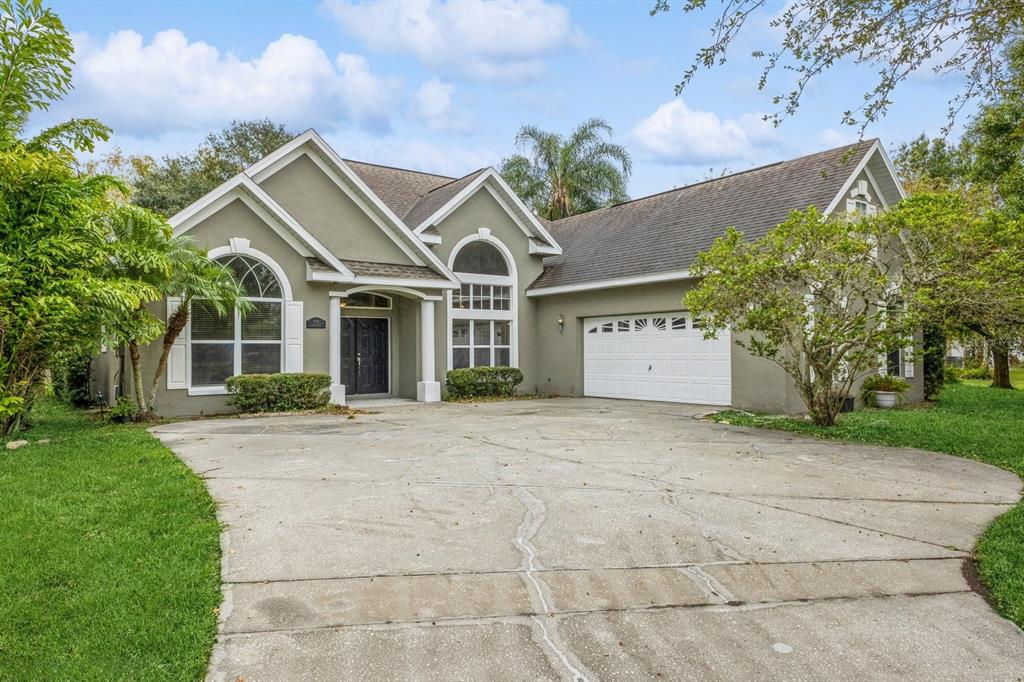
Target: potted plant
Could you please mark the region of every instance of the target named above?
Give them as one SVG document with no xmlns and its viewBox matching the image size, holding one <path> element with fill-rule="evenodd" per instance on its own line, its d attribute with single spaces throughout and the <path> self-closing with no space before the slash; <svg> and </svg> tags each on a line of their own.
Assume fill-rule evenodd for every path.
<svg viewBox="0 0 1024 682">
<path fill-rule="evenodd" d="M 895 407 L 900 400 L 905 396 L 910 387 L 909 383 L 900 377 L 882 374 L 869 376 L 865 379 L 861 387 L 861 396 L 866 404 L 885 409 Z"/>
</svg>

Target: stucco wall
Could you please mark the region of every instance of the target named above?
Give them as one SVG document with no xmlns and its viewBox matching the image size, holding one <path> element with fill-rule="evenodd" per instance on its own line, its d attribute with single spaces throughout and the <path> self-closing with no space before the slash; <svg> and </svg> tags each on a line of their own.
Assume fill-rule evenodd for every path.
<svg viewBox="0 0 1024 682">
<path fill-rule="evenodd" d="M 279 204 L 314 235 L 327 249 L 340 259 L 402 264 L 412 264 L 411 260 L 390 237 L 311 160 L 304 154 L 262 182 L 260 186 Z"/>
<path fill-rule="evenodd" d="M 542 272 L 542 257 L 529 254 L 528 237 L 486 190 L 480 190 L 438 225 L 444 243 L 433 247 L 435 254 L 447 265 L 453 249 L 464 237 L 476 234 L 481 226 L 490 229 L 491 235 L 502 242 L 512 254 L 516 271 L 516 305 L 518 313 L 517 335 L 518 345 L 518 363 L 525 376 L 520 391 L 533 392 L 537 390 L 538 373 L 535 307 L 524 291 Z M 435 317 L 435 332 L 436 378 L 443 382 L 448 366 L 447 312 L 450 294 L 446 294 L 444 301 L 438 304 Z"/>
</svg>

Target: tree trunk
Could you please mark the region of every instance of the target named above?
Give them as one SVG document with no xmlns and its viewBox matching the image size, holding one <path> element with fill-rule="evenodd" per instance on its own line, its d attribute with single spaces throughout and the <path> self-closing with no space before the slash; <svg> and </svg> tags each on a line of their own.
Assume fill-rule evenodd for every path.
<svg viewBox="0 0 1024 682">
<path fill-rule="evenodd" d="M 990 387 L 1013 389 L 1010 379 L 1009 366 L 1009 349 L 1007 344 L 1000 342 L 991 342 L 991 348 L 993 363 L 993 382 Z"/>
<path fill-rule="evenodd" d="M 185 328 L 188 320 L 188 302 L 184 302 L 167 322 L 167 328 L 164 335 L 162 351 L 155 371 L 150 389 L 149 404 L 150 411 L 155 411 L 156 398 L 159 382 L 166 370 L 170 353 L 176 340 Z"/>
<path fill-rule="evenodd" d="M 142 380 L 141 363 L 139 348 L 138 343 L 134 340 L 130 340 L 128 344 L 131 362 L 132 370 L 133 385 L 138 409 L 138 414 L 140 418 L 148 415 L 145 393 Z"/>
</svg>

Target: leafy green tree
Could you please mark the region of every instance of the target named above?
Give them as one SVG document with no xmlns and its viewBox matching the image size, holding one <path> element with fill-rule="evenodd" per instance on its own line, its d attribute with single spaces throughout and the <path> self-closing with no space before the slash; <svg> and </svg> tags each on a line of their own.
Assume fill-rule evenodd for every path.
<svg viewBox="0 0 1024 682">
<path fill-rule="evenodd" d="M 1012 217 L 997 207 L 982 188 L 962 191 L 924 192 L 911 196 L 878 219 L 903 264 L 901 277 L 915 291 L 915 306 L 925 318 L 947 329 L 972 331 L 986 339 L 994 358 L 994 387 L 1012 388 L 1009 376 L 1008 353 L 1013 344 L 1024 336 L 1024 221 Z"/>
<path fill-rule="evenodd" d="M 763 91 L 776 69 L 795 74 L 795 82 L 787 93 L 773 97 L 773 103 L 781 108 L 767 118 L 777 123 L 797 110 L 808 86 L 839 62 L 848 61 L 876 69 L 877 81 L 859 100 L 858 106 L 843 112 L 842 123 L 864 127 L 884 116 L 899 85 L 916 72 L 963 76 L 961 91 L 949 104 L 949 124 L 968 101 L 993 96 L 1007 76 L 1000 50 L 1019 33 L 1024 19 L 1024 4 L 1014 0 L 792 0 L 781 7 L 765 0 L 732 0 L 724 3 L 712 26 L 712 41 L 700 49 L 676 89 L 677 95 L 690 83 L 699 70 L 724 63 L 734 43 L 749 21 L 766 21 L 774 30 L 768 33 L 775 45 L 753 51 L 752 56 L 763 63 L 758 85 Z M 668 12 L 675 3 L 687 14 L 705 10 L 708 0 L 656 0 L 651 15 Z"/>
<path fill-rule="evenodd" d="M 593 117 L 579 125 L 568 138 L 556 133 L 543 131 L 532 125 L 523 125 L 516 136 L 516 145 L 528 153 L 513 155 L 501 163 L 501 174 L 519 196 L 541 217 L 552 221 L 628 200 L 626 188 L 632 165 L 628 151 L 622 146 L 608 141 L 613 132 L 608 122 Z"/>
<path fill-rule="evenodd" d="M 71 39 L 58 16 L 50 10 L 42 7 L 40 0 L 21 2 L 2 0 L 0 4 L 0 91 L 0 127 L 5 138 L 3 142 L 9 145 L 23 127 L 30 113 L 37 109 L 47 109 L 52 101 L 59 99 L 71 89 L 71 56 L 74 50 Z"/>
<path fill-rule="evenodd" d="M 754 242 L 745 241 L 742 234 L 731 227 L 705 252 L 699 255 L 690 272 L 703 279 L 685 298 L 686 308 L 705 321 L 705 336 L 712 337 L 725 327 L 733 330 L 735 342 L 756 356 L 777 363 L 792 379 L 814 423 L 833 426 L 845 397 L 851 394 L 854 384 L 868 373 L 879 371 L 879 357 L 891 349 L 909 345 L 915 322 L 913 311 L 904 309 L 904 293 L 896 286 L 892 261 L 878 248 L 879 236 L 874 221 L 823 217 L 814 207 L 792 213 L 788 219 Z"/>
<path fill-rule="evenodd" d="M 59 19 L 37 1 L 23 2 L 0 2 L 0 241 L 0 434 L 19 428 L 43 386 L 46 372 L 62 359 L 93 350 L 99 341 L 102 320 L 111 311 L 128 312 L 157 293 L 152 287 L 137 281 L 109 276 L 110 245 L 102 216 L 110 209 L 109 193 L 121 186 L 107 176 L 88 177 L 77 173 L 74 152 L 92 150 L 96 140 L 106 139 L 110 131 L 93 119 L 73 120 L 54 126 L 25 141 L 19 137 L 30 112 L 44 108 L 70 90 L 71 40 Z"/>
<path fill-rule="evenodd" d="M 922 184 L 934 186 L 937 182 L 949 185 L 959 184 L 962 180 L 965 169 L 965 159 L 961 149 L 943 137 L 930 138 L 923 133 L 912 141 L 903 143 L 896 147 L 892 156 L 893 164 L 902 182 L 911 190 Z"/>
<path fill-rule="evenodd" d="M 109 266 L 112 276 L 137 282 L 150 288 L 155 294 L 150 300 L 141 300 L 133 310 L 109 316 L 105 327 L 112 340 L 127 346 L 132 370 L 132 381 L 139 418 L 145 419 L 153 417 L 158 382 L 165 370 L 170 348 L 186 324 L 192 298 L 199 296 L 210 299 L 220 314 L 230 314 L 240 295 L 239 286 L 229 271 L 212 261 L 186 237 L 175 237 L 165 219 L 146 209 L 123 203 L 105 216 L 111 247 Z M 141 347 L 164 335 L 163 351 L 157 366 L 148 396 L 143 376 Z M 184 295 L 185 299 L 180 309 L 165 321 L 156 316 L 152 303 L 159 298 Z"/>
<path fill-rule="evenodd" d="M 205 194 L 292 139 L 294 135 L 279 124 L 265 119 L 252 121 L 233 121 L 224 130 L 209 134 L 196 150 L 179 156 L 166 156 L 154 164 L 137 163 L 127 170 L 138 174 L 132 179 L 133 189 L 132 200 L 136 204 L 170 217 Z"/>
</svg>

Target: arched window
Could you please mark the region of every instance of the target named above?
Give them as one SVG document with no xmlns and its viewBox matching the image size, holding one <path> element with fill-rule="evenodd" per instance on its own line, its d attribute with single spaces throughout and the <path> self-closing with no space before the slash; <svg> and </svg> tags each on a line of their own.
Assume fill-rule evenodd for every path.
<svg viewBox="0 0 1024 682">
<path fill-rule="evenodd" d="M 458 273 L 464 273 L 501 276 L 509 276 L 508 266 L 503 255 L 495 246 L 485 241 L 479 240 L 470 243 L 461 248 L 455 258 L 452 270 Z"/>
<path fill-rule="evenodd" d="M 191 386 L 221 386 L 229 376 L 240 374 L 278 373 L 282 370 L 283 297 L 281 284 L 267 265 L 250 256 L 236 254 L 215 259 L 231 272 L 239 282 L 250 309 L 243 317 L 237 309 L 220 314 L 210 300 L 193 300 L 191 314 Z"/>
<path fill-rule="evenodd" d="M 450 265 L 462 285 L 452 293 L 450 307 L 451 328 L 450 347 L 450 364 L 452 368 L 484 366 L 508 366 L 514 363 L 515 306 L 514 295 L 515 282 L 512 262 L 490 237 L 471 239 L 457 248 Z"/>
</svg>

